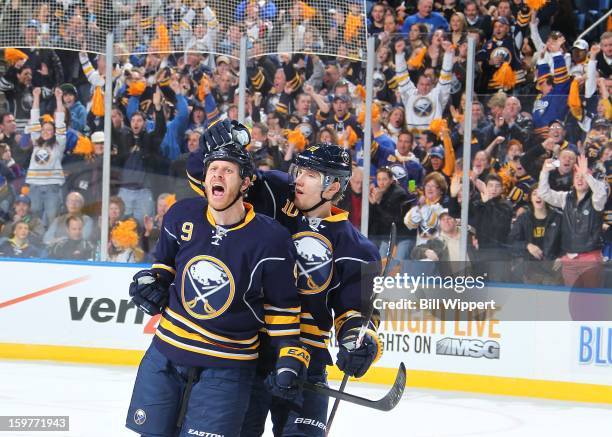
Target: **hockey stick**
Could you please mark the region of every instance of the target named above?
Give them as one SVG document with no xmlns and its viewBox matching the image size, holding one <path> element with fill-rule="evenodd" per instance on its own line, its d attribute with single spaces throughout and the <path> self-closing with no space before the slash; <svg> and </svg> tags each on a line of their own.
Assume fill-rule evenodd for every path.
<svg viewBox="0 0 612 437">
<path fill-rule="evenodd" d="M 406 383 L 406 371 L 404 363 L 400 364 L 394 383 L 388 393 L 382 398 L 378 400 L 372 400 L 364 398 L 341 391 L 332 389 L 322 383 L 312 383 L 305 380 L 302 384 L 303 388 L 318 394 L 336 398 L 338 400 L 343 400 L 355 404 L 381 411 L 391 411 L 399 402 L 403 394 Z"/>
<path fill-rule="evenodd" d="M 369 301 L 369 305 L 361 327 L 359 333 L 358 337 L 355 343 L 355 349 L 359 348 L 362 342 L 368 327 L 374 311 L 374 300 L 376 297 L 376 293 L 372 292 Z M 393 221 L 391 225 L 390 237 L 386 255 L 386 263 L 382 273 L 383 278 L 387 275 L 389 271 L 392 259 L 393 250 L 396 243 L 396 225 Z M 339 405 L 341 398 L 336 397 L 329 417 L 327 421 L 327 427 L 326 436 L 329 436 L 330 429 Z M 349 379 L 349 375 L 345 374 L 340 385 L 339 391 L 343 392 Z"/>
<path fill-rule="evenodd" d="M 188 372 L 186 385 L 184 389 L 183 394 L 180 401 L 179 412 L 177 417 L 176 430 L 176 437 L 179 436 L 183 425 L 191 392 L 193 387 L 198 369 L 194 367 L 191 367 Z"/>
</svg>

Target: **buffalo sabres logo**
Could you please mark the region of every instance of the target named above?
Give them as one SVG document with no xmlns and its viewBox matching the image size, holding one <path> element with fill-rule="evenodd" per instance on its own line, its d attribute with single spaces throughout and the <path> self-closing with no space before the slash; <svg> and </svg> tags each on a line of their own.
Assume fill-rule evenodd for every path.
<svg viewBox="0 0 612 437">
<path fill-rule="evenodd" d="M 134 422 L 139 425 L 143 425 L 146 420 L 146 414 L 144 410 L 140 409 L 138 409 L 134 414 Z"/>
<path fill-rule="evenodd" d="M 39 164 L 47 164 L 50 160 L 51 154 L 50 156 L 50 151 L 46 148 L 41 148 L 36 151 L 35 154 L 34 158 L 36 163 Z"/>
<path fill-rule="evenodd" d="M 267 111 L 268 113 L 276 111 L 276 107 L 280 100 L 280 95 L 273 95 L 269 97 L 267 104 Z"/>
<path fill-rule="evenodd" d="M 204 320 L 214 318 L 225 312 L 232 302 L 235 292 L 235 285 L 233 277 L 227 266 L 219 260 L 211 256 L 201 255 L 191 259 L 184 268 L 182 278 L 182 291 L 181 296 L 183 306 L 188 313 L 195 318 Z"/>
<path fill-rule="evenodd" d="M 545 112 L 548 107 L 549 103 L 548 101 L 544 101 L 540 99 L 539 99 L 534 103 L 533 112 L 537 112 L 541 113 Z"/>
<path fill-rule="evenodd" d="M 333 252 L 331 242 L 323 236 L 315 232 L 306 231 L 298 233 L 293 236 L 294 244 L 296 248 L 298 256 L 296 260 L 295 273 L 297 280 L 297 286 L 302 294 L 316 294 L 326 289 L 331 281 L 333 270 Z"/>
<path fill-rule="evenodd" d="M 300 131 L 304 136 L 306 138 L 308 138 L 312 136 L 314 131 L 312 125 L 308 122 L 302 122 L 296 126 L 296 129 Z"/>
<path fill-rule="evenodd" d="M 403 179 L 407 176 L 407 172 L 404 166 L 400 164 L 396 164 L 396 165 L 389 166 L 393 174 L 395 180 L 399 180 L 398 181 Z"/>
<path fill-rule="evenodd" d="M 341 154 L 341 158 L 345 164 L 348 164 L 350 160 L 350 157 L 347 151 L 346 150 L 342 150 L 344 151 Z"/>
<path fill-rule="evenodd" d="M 425 96 L 421 96 L 415 100 L 413 106 L 413 110 L 414 114 L 420 117 L 427 117 L 431 115 L 433 111 L 433 104 L 430 98 Z"/>
<path fill-rule="evenodd" d="M 505 62 L 509 62 L 512 60 L 512 56 L 510 52 L 506 47 L 502 46 L 500 46 L 491 51 L 490 58 L 490 60 L 494 60 L 497 56 L 504 60 L 502 61 Z"/>
</svg>

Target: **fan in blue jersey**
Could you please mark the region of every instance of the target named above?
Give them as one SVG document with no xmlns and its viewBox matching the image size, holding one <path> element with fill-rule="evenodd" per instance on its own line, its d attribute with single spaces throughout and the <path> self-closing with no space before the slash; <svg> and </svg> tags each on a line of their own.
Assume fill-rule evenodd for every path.
<svg viewBox="0 0 612 437">
<path fill-rule="evenodd" d="M 246 413 L 261 351 L 260 332 L 266 332 L 266 353 L 275 355 L 276 365 L 266 381 L 276 394 L 290 399 L 298 394 L 298 379 L 305 376 L 310 357 L 299 343 L 300 300 L 294 279 L 295 250 L 289 232 L 272 219 L 255 213 L 252 206 L 242 201 L 253 177 L 253 165 L 247 151 L 230 140 L 211 151 L 203 162 L 201 175 L 206 198 L 185 199 L 174 204 L 164 217 L 153 266 L 136 274 L 129 290 L 133 302 L 150 315 L 162 314 L 151 345 L 140 364 L 125 425 L 144 436 L 211 435 L 238 436 Z"/>
<path fill-rule="evenodd" d="M 341 370 L 352 376 L 361 377 L 379 357 L 382 350 L 376 332 L 378 316 L 372 321 L 364 342 L 358 349 L 354 348 L 355 339 L 363 320 L 362 295 L 368 299 L 372 289 L 372 276 L 379 273 L 380 257 L 376 248 L 348 220 L 348 213 L 333 206 L 332 202 L 339 200 L 347 186 L 352 170 L 352 160 L 347 150 L 332 144 L 318 144 L 308 148 L 298 155 L 289 174 L 277 171 L 258 172 L 248 195 L 256 210 L 276 219 L 290 231 L 297 253 L 295 264 L 295 276 L 301 297 L 300 338 L 304 346 L 310 353 L 311 359 L 307 378 L 312 382 L 326 382 L 326 366 L 333 363 L 328 347 L 332 326 L 338 339 L 339 351 L 336 363 Z M 323 436 L 325 432 L 328 401 L 327 397 L 305 391 L 296 402 L 287 402 L 277 397 L 274 391 L 265 390 L 264 378 L 274 361 L 274 355 L 262 354 L 259 364 L 259 376 L 256 380 L 241 436 L 258 436 L 263 434 L 266 417 L 271 412 L 275 435 L 308 436 Z M 208 147 L 214 150 L 215 144 L 210 138 L 232 135 L 236 136 L 246 128 L 235 123 L 224 122 L 215 126 L 208 135 Z M 192 159 L 194 164 L 201 160 L 194 155 Z M 220 134 L 223 129 L 229 130 Z"/>
</svg>

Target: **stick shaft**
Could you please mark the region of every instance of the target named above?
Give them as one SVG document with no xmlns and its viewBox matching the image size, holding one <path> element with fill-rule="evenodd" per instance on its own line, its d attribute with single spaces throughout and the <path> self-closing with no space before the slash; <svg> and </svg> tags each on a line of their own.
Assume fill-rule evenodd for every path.
<svg viewBox="0 0 612 437">
<path fill-rule="evenodd" d="M 355 348 L 360 347 L 368 327 L 374 311 L 373 302 L 376 294 L 372 293 L 369 300 L 369 306 L 361 327 L 355 344 Z M 390 269 L 391 260 L 396 240 L 396 225 L 394 221 L 391 225 L 391 229 L 386 256 L 386 263 L 381 276 L 386 276 Z M 338 408 L 341 399 L 336 397 L 330 415 L 327 421 L 326 437 L 329 435 L 332 423 Z M 338 391 L 343 392 L 348 382 L 349 376 L 345 373 Z"/>
<path fill-rule="evenodd" d="M 340 398 L 335 398 L 334 403 L 327 422 L 326 436 L 330 435 L 328 434 L 330 429 L 336 414 L 340 402 Z M 341 392 L 343 392 L 348 382 L 349 377 L 346 373 L 343 377 L 339 390 Z"/>
</svg>

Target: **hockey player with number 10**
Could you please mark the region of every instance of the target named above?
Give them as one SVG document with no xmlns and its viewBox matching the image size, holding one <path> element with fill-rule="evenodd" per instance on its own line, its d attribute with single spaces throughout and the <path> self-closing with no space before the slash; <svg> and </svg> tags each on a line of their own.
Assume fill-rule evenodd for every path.
<svg viewBox="0 0 612 437">
<path fill-rule="evenodd" d="M 332 201 L 338 200 L 347 186 L 353 168 L 349 152 L 337 145 L 319 144 L 308 148 L 297 156 L 289 174 L 277 171 L 257 172 L 248 196 L 257 211 L 274 218 L 290 231 L 297 253 L 295 268 L 298 289 L 301 296 L 300 340 L 312 357 L 306 378 L 312 383 L 326 382 L 326 366 L 333 364 L 328 348 L 332 326 L 339 341 L 338 368 L 351 376 L 361 377 L 383 352 L 376 332 L 378 320 L 373 320 L 361 346 L 355 349 L 355 341 L 362 322 L 362 292 L 367 302 L 372 289 L 372 276 L 380 273 L 380 257 L 377 249 L 348 220 L 348 213 L 333 206 Z M 267 415 L 271 412 L 275 436 L 323 436 L 326 428 L 328 397 L 305 391 L 294 402 L 287 402 L 285 392 L 270 384 L 266 376 L 274 366 L 275 357 L 262 349 L 258 371 L 241 437 L 262 436 Z M 225 120 L 213 126 L 205 135 L 207 144 L 214 150 L 215 141 L 223 142 L 247 132 L 245 126 Z M 197 180 L 199 156 L 191 154 L 190 177 L 192 181 Z"/>
<path fill-rule="evenodd" d="M 293 270 L 295 253 L 289 233 L 273 219 L 255 213 L 252 206 L 243 202 L 243 197 L 251 183 L 253 165 L 248 152 L 230 142 L 218 146 L 201 164 L 206 197 L 178 201 L 164 216 L 160 238 L 155 250 L 155 262 L 150 270 L 144 270 L 136 274 L 130 288 L 131 300 L 150 315 L 162 313 L 153 341 L 140 364 L 125 426 L 145 436 L 167 437 L 195 435 L 239 436 L 254 382 L 257 362 L 261 348 L 259 331 L 264 328 L 271 342 L 265 346 L 276 356 L 278 368 L 268 381 L 278 389 L 296 390 L 299 376 L 306 373 L 310 355 L 299 346 L 300 301 L 295 285 Z"/>
</svg>

